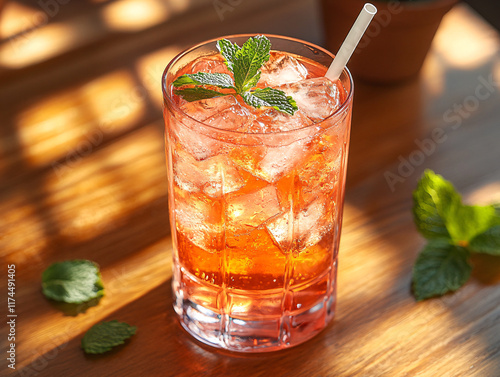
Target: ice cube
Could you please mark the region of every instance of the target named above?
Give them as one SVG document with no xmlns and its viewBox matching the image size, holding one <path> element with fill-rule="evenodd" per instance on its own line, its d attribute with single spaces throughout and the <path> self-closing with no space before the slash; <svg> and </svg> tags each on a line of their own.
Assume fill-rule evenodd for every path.
<svg viewBox="0 0 500 377">
<path fill-rule="evenodd" d="M 199 58 L 192 66 L 191 73 L 203 72 L 212 73 L 220 73 L 231 74 L 226 65 L 222 57 L 215 55 L 209 56 Z"/>
<path fill-rule="evenodd" d="M 184 150 L 180 149 L 173 152 L 173 163 L 174 179 L 178 186 L 183 190 L 191 192 L 202 192 L 211 197 L 218 197 L 238 190 L 245 185 L 245 181 L 239 173 L 238 170 L 230 160 L 223 156 L 216 156 L 200 161 L 197 160 Z"/>
<path fill-rule="evenodd" d="M 259 87 L 272 86 L 272 87 L 280 85 L 294 82 L 305 79 L 308 74 L 307 68 L 302 65 L 297 59 L 287 54 L 273 52 L 269 61 L 264 64 L 261 70 L 261 76 L 259 82 Z"/>
<path fill-rule="evenodd" d="M 266 151 L 265 155 L 257 165 L 256 174 L 261 178 L 269 182 L 275 182 L 292 170 L 302 161 L 308 156 L 308 144 L 312 141 L 308 138 L 305 138 L 288 145 L 276 147 L 269 147 Z"/>
<path fill-rule="evenodd" d="M 256 119 L 245 130 L 245 132 L 252 133 L 274 133 L 294 130 L 301 128 L 313 123 L 301 110 L 296 111 L 293 116 L 277 110 L 273 108 L 269 108 L 256 117 Z"/>
<path fill-rule="evenodd" d="M 195 119 L 199 121 L 203 121 L 208 118 L 213 116 L 218 113 L 234 105 L 238 105 L 238 102 L 232 94 L 227 96 L 223 96 L 206 99 L 197 101 L 189 102 L 181 106 L 181 110 L 186 114 Z"/>
<path fill-rule="evenodd" d="M 227 227 L 229 231 L 242 233 L 249 232 L 257 228 L 266 221 L 280 213 L 280 208 L 277 190 L 274 186 L 266 186 L 253 192 L 231 196 L 226 199 L 227 203 Z"/>
<path fill-rule="evenodd" d="M 182 145 L 196 160 L 201 161 L 221 153 L 224 153 L 224 146 L 218 141 L 202 133 L 198 129 L 198 124 L 191 119 L 183 118 L 181 123 L 178 119 L 169 119 L 168 126 L 169 138 L 171 138 L 173 142 Z"/>
<path fill-rule="evenodd" d="M 215 155 L 223 153 L 225 145 L 213 138 L 208 134 L 208 130 L 200 130 L 200 125 L 192 119 L 202 122 L 208 118 L 212 117 L 232 106 L 239 106 L 237 100 L 232 96 L 223 96 L 203 100 L 185 103 L 181 108 L 185 114 L 190 116 L 184 116 L 186 115 L 170 117 L 168 121 L 169 126 L 169 130 L 182 146 L 197 160 L 204 160 Z"/>
<path fill-rule="evenodd" d="M 195 194 L 175 188 L 174 191 L 174 201 L 176 229 L 188 239 L 196 246 L 210 252 L 215 252 L 223 246 L 223 242 L 222 202 L 211 200 L 199 194 Z"/>
<path fill-rule="evenodd" d="M 341 105 L 338 87 L 325 77 L 318 77 L 279 86 L 277 89 L 283 90 L 287 95 L 292 96 L 296 102 L 299 109 L 309 118 L 315 122 L 321 121 L 329 116 L 337 110 Z"/>
<path fill-rule="evenodd" d="M 275 183 L 282 177 L 287 174 L 307 158 L 313 152 L 315 148 L 310 137 L 306 137 L 286 145 L 276 146 L 248 146 L 234 149 L 229 152 L 229 157 L 241 168 L 257 178 L 270 183 Z"/>
<path fill-rule="evenodd" d="M 301 183 L 301 195 L 304 203 L 308 203 L 321 196 L 335 197 L 340 175 L 341 162 L 343 154 L 343 143 L 335 137 L 331 135 L 323 135 L 317 142 L 317 153 L 313 155 L 297 170 L 299 179 Z"/>
<path fill-rule="evenodd" d="M 283 252 L 295 251 L 299 252 L 318 243 L 322 238 L 333 226 L 330 215 L 328 217 L 328 210 L 332 205 L 319 199 L 313 202 L 294 216 L 291 212 L 284 213 L 274 218 L 266 224 L 267 229 L 277 244 L 279 245 Z"/>
<path fill-rule="evenodd" d="M 248 128 L 257 117 L 240 104 L 236 104 L 232 106 L 227 108 L 204 120 L 205 124 L 221 129 L 228 130 L 236 130 L 240 131 Z"/>
</svg>

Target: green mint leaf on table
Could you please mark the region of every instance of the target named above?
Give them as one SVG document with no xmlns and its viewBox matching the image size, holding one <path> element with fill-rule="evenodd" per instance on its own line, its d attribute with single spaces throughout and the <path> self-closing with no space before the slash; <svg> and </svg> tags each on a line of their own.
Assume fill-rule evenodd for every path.
<svg viewBox="0 0 500 377">
<path fill-rule="evenodd" d="M 471 252 L 482 253 L 500 256 L 500 213 L 498 205 L 478 206 L 471 206 L 463 204 L 460 196 L 449 181 L 427 169 L 419 182 L 413 194 L 414 205 L 413 210 L 415 224 L 422 235 L 429 240 L 429 244 L 425 247 L 417 259 L 413 272 L 413 282 L 414 294 L 418 300 L 440 295 L 456 290 L 468 280 L 471 268 L 468 261 Z"/>
<path fill-rule="evenodd" d="M 493 255 L 500 256 L 500 224 L 489 229 L 485 232 L 473 238 L 469 244 L 470 248 L 473 252 L 489 254 Z"/>
<path fill-rule="evenodd" d="M 234 84 L 233 80 L 230 75 L 221 73 L 211 73 L 200 72 L 193 74 L 187 74 L 183 75 L 176 79 L 173 83 L 174 87 L 179 87 L 185 85 L 199 85 L 216 86 L 220 88 L 230 88 L 234 89 Z"/>
<path fill-rule="evenodd" d="M 174 87 L 179 88 L 173 92 L 189 102 L 224 95 L 240 95 L 248 105 L 258 108 L 263 106 L 270 107 L 293 116 L 298 107 L 292 97 L 286 95 L 283 91 L 271 88 L 255 89 L 261 75 L 261 69 L 263 65 L 270 57 L 271 44 L 268 38 L 262 35 L 258 35 L 247 40 L 241 48 L 236 44 L 224 39 L 217 41 L 217 48 L 225 60 L 225 64 L 233 75 L 234 79 L 229 75 L 218 73 L 210 73 L 200 72 L 193 74 L 185 74 L 177 78 L 173 83 Z M 224 93 L 213 89 L 226 89 Z M 228 88 L 234 92 L 227 92 Z"/>
<path fill-rule="evenodd" d="M 486 231 L 494 225 L 495 209 L 491 206 L 469 206 L 460 204 L 450 215 L 447 220 L 447 224 L 452 240 L 456 243 L 467 244 L 476 236 Z"/>
<path fill-rule="evenodd" d="M 75 304 L 79 304 L 104 295 L 104 289 L 98 265 L 93 262 L 86 260 L 71 260 L 52 264 L 42 273 L 42 290 L 44 295 L 48 298 L 57 301 Z"/>
<path fill-rule="evenodd" d="M 181 96 L 187 101 L 190 102 L 211 98 L 227 95 L 219 92 L 201 87 L 194 87 L 190 88 L 186 88 L 177 90 L 174 90 L 174 93 Z"/>
<path fill-rule="evenodd" d="M 416 226 L 423 236 L 430 239 L 449 239 L 450 235 L 446 225 L 446 220 L 449 214 L 460 204 L 461 200 L 460 196 L 449 182 L 444 180 L 441 176 L 437 175 L 430 171 L 426 171 L 418 184 L 416 189 L 413 194 L 414 205 L 413 212 Z"/>
<path fill-rule="evenodd" d="M 282 91 L 276 89 L 270 88 L 266 88 L 262 89 L 256 89 L 252 92 L 246 92 L 242 93 L 242 97 L 246 103 L 259 109 L 261 106 L 270 107 L 283 112 L 293 115 L 298 108 L 295 102 L 292 97 L 288 96 Z"/>
<path fill-rule="evenodd" d="M 440 240 L 433 240 L 426 245 L 417 258 L 413 271 L 413 290 L 417 300 L 421 300 L 436 296 L 442 295 L 448 292 L 457 290 L 469 279 L 471 272 L 471 267 L 468 262 L 469 252 L 463 247 L 452 245 Z"/>
<path fill-rule="evenodd" d="M 466 244 L 475 236 L 487 230 L 494 224 L 495 214 L 495 208 L 492 206 L 470 206 L 462 204 L 461 196 L 458 194 L 451 183 L 440 176 L 431 171 L 427 170 L 419 182 L 413 195 L 414 201 L 413 212 L 416 226 L 423 236 L 429 239 L 439 239 L 450 240 L 457 244 L 461 243 Z"/>
<path fill-rule="evenodd" d="M 108 322 L 104 322 L 95 325 L 88 330 L 82 339 L 81 344 L 83 351 L 88 354 L 100 354 L 110 350 L 117 345 L 124 344 L 124 341 L 136 333 L 136 327 L 128 325 L 127 323 L 118 322 L 116 319 Z"/>
</svg>

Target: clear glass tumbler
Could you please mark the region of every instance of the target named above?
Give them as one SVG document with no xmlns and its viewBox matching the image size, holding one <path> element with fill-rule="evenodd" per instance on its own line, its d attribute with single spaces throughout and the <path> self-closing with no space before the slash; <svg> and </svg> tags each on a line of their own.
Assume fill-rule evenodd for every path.
<svg viewBox="0 0 500 377">
<path fill-rule="evenodd" d="M 341 107 L 324 119 L 291 131 L 267 133 L 247 133 L 213 127 L 185 113 L 173 94 L 172 82 L 198 58 L 217 53 L 215 39 L 185 50 L 170 62 L 163 75 L 164 110 L 170 217 L 173 245 L 174 267 L 172 285 L 175 299 L 174 308 L 183 327 L 197 339 L 209 345 L 240 352 L 262 352 L 283 349 L 303 342 L 321 331 L 334 316 L 338 254 L 341 229 L 352 105 L 353 83 L 349 72 L 345 69 L 340 78 Z M 306 65 L 313 75 L 323 76 L 334 56 L 320 47 L 292 38 L 269 35 L 273 50 L 290 54 Z M 237 35 L 224 37 L 241 46 L 251 35 Z"/>
</svg>

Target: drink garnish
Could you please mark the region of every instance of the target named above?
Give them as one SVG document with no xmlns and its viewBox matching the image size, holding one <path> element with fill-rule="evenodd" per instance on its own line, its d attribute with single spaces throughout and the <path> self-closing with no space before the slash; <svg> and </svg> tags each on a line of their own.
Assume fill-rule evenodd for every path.
<svg viewBox="0 0 500 377">
<path fill-rule="evenodd" d="M 57 301 L 75 304 L 80 304 L 104 295 L 104 289 L 98 265 L 92 261 L 84 260 L 70 260 L 68 261 L 54 263 L 45 270 L 42 275 L 42 289 L 43 293 L 46 297 Z"/>
<path fill-rule="evenodd" d="M 298 108 L 296 103 L 291 96 L 287 96 L 285 92 L 271 87 L 262 88 L 255 88 L 260 78 L 262 65 L 270 58 L 271 43 L 268 38 L 262 35 L 248 38 L 242 47 L 226 39 L 217 40 L 217 47 L 224 59 L 225 63 L 232 75 L 221 73 L 214 73 L 200 72 L 192 74 L 185 74 L 177 78 L 172 84 L 177 88 L 173 92 L 189 102 L 226 95 L 241 96 L 245 103 L 256 108 L 265 107 L 270 107 L 282 112 L 293 115 Z M 222 92 L 214 89 L 222 89 Z"/>
<path fill-rule="evenodd" d="M 418 301 L 437 296 L 459 289 L 469 279 L 472 267 L 468 261 L 473 252 L 500 256 L 500 206 L 496 205 L 480 206 L 463 205 L 460 195 L 450 182 L 430 170 L 426 170 L 413 194 L 414 205 L 413 210 L 414 220 L 418 230 L 429 241 L 418 257 L 413 269 L 413 293 Z"/>
<path fill-rule="evenodd" d="M 81 342 L 82 349 L 88 354 L 100 354 L 109 351 L 114 347 L 124 343 L 124 341 L 136 333 L 136 327 L 113 319 L 112 321 L 99 323 L 91 327 L 85 334 Z"/>
</svg>

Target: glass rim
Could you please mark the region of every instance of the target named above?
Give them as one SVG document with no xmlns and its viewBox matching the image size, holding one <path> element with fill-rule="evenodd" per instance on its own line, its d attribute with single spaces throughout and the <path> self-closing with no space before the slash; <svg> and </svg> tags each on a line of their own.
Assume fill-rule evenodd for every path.
<svg viewBox="0 0 500 377">
<path fill-rule="evenodd" d="M 210 39 L 187 48 L 177 54 L 167 65 L 162 75 L 162 89 L 163 97 L 173 109 L 187 117 L 194 122 L 215 131 L 220 132 L 238 135 L 251 135 L 255 136 L 289 134 L 314 127 L 344 112 L 345 110 L 352 101 L 353 97 L 354 82 L 351 74 L 348 68 L 344 67 L 342 74 L 345 73 L 349 81 L 350 86 L 345 99 L 339 108 L 327 117 L 300 128 L 286 131 L 282 131 L 270 133 L 249 133 L 232 130 L 227 130 L 212 126 L 196 119 L 181 109 L 173 100 L 167 91 L 166 82 L 166 77 L 171 68 L 184 56 L 193 51 L 201 47 L 217 41 L 221 39 L 229 39 L 238 37 L 253 37 L 259 35 L 300 43 L 319 50 L 334 59 L 335 55 L 324 48 L 310 42 L 291 37 L 274 34 L 245 33 L 241 34 L 232 34 Z"/>
</svg>

